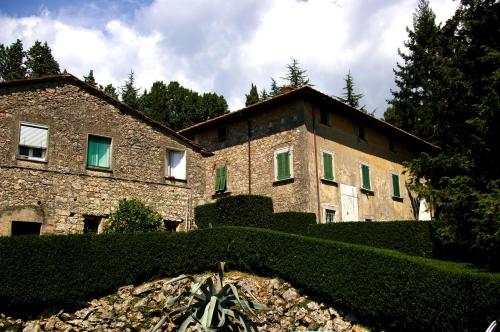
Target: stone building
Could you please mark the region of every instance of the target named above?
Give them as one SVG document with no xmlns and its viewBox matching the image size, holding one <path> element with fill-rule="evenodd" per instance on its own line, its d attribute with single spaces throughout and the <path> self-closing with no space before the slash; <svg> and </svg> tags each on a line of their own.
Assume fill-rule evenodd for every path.
<svg viewBox="0 0 500 332">
<path fill-rule="evenodd" d="M 193 126 L 177 133 L 69 74 L 50 77 L 0 82 L 0 235 L 97 232 L 101 230 L 103 223 L 122 198 L 136 197 L 163 214 L 166 229 L 187 230 L 193 228 L 193 207 L 219 197 L 238 194 L 258 194 L 272 197 L 275 211 L 299 211 L 316 213 L 318 222 L 373 220 L 404 220 L 421 218 L 426 212 L 405 185 L 407 178 L 402 164 L 421 151 L 435 152 L 437 147 L 367 114 L 363 113 L 309 87 L 286 91 L 275 97 L 248 107 Z"/>
<path fill-rule="evenodd" d="M 0 83 L 0 235 L 35 233 L 41 234 L 94 232 L 102 228 L 102 223 L 122 198 L 137 197 L 163 215 L 166 228 L 182 230 L 191 228 L 193 224 L 193 208 L 203 196 L 206 188 L 204 158 L 212 154 L 202 147 L 71 75 L 61 75 L 52 77 L 4 82 Z"/>
<path fill-rule="evenodd" d="M 289 89 L 275 97 L 248 107 L 193 126 L 179 132 L 213 152 L 213 156 L 206 156 L 207 166 L 205 173 L 205 199 L 209 200 L 220 196 L 239 194 L 258 194 L 272 197 L 275 211 L 299 211 L 316 213 L 318 222 L 404 220 L 427 219 L 430 215 L 406 187 L 407 175 L 404 171 L 403 162 L 411 159 L 421 151 L 436 152 L 437 147 L 374 117 L 351 107 L 310 87 L 303 87 L 295 90 Z"/>
</svg>

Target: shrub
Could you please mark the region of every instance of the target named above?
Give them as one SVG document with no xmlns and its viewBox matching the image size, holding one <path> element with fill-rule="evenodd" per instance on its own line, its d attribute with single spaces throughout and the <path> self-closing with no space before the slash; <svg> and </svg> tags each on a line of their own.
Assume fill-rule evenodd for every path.
<svg viewBox="0 0 500 332">
<path fill-rule="evenodd" d="M 254 195 L 238 195 L 234 196 L 229 196 L 218 199 L 215 203 L 208 204 L 197 207 L 195 214 L 195 222 L 199 228 L 207 228 L 210 223 L 214 226 L 230 225 L 233 226 L 268 227 L 272 224 L 274 219 L 272 199 L 270 197 Z"/>
<path fill-rule="evenodd" d="M 375 222 L 349 222 L 326 224 L 308 224 L 305 222 L 296 222 L 286 216 L 280 217 L 282 224 L 277 223 L 271 228 L 278 230 L 296 234 L 306 235 L 319 238 L 366 245 L 379 248 L 384 248 L 398 250 L 413 255 L 425 257 L 433 257 L 433 245 L 429 222 L 411 221 Z"/>
<path fill-rule="evenodd" d="M 287 232 L 300 234 L 307 230 L 308 225 L 316 225 L 316 213 L 292 212 L 283 212 L 279 213 L 274 213 L 274 222 L 271 227 L 272 229 Z"/>
<path fill-rule="evenodd" d="M 207 203 L 209 204 L 200 205 L 195 207 L 195 222 L 198 228 L 202 229 L 203 228 L 207 228 L 215 223 L 219 220 L 219 214 L 217 206 L 215 203 Z"/>
<path fill-rule="evenodd" d="M 117 211 L 110 214 L 109 223 L 106 225 L 105 232 L 111 233 L 114 232 L 119 233 L 140 232 L 155 231 L 160 229 L 163 219 L 161 215 L 150 207 L 145 206 L 142 202 L 134 198 L 129 199 L 123 199 L 119 201 L 119 205 Z"/>
<path fill-rule="evenodd" d="M 394 251 L 301 236 L 267 230 L 236 227 L 219 227 L 188 233 L 166 233 L 162 232 L 98 235 L 91 236 L 85 235 L 0 238 L 0 310 L 15 311 L 24 310 L 33 312 L 50 306 L 61 307 L 75 306 L 93 297 L 114 291 L 121 286 L 160 277 L 175 276 L 184 273 L 196 274 L 212 269 L 218 261 L 226 261 L 228 269 L 236 269 L 266 276 L 278 276 L 301 288 L 308 294 L 355 312 L 368 321 L 385 329 L 412 331 L 471 331 L 484 330 L 493 319 L 497 319 L 500 307 L 500 275 L 469 270 L 462 264 L 440 261 L 407 255 Z"/>
</svg>

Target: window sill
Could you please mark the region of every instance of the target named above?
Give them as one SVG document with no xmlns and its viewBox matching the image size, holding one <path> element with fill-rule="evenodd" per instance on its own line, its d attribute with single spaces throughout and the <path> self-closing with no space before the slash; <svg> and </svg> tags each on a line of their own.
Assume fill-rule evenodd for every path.
<svg viewBox="0 0 500 332">
<path fill-rule="evenodd" d="M 277 186 L 284 185 L 291 183 L 295 182 L 294 181 L 294 178 L 287 178 L 289 179 L 275 180 L 272 184 L 273 186 Z"/>
<path fill-rule="evenodd" d="M 337 181 L 333 180 L 334 179 L 329 179 L 321 178 L 320 181 L 324 184 L 329 185 L 338 186 L 338 185 Z"/>
<path fill-rule="evenodd" d="M 366 195 L 369 196 L 374 196 L 374 191 L 370 189 L 360 188 L 360 191 Z"/>
<path fill-rule="evenodd" d="M 227 191 L 223 192 L 217 192 L 212 195 L 213 200 L 214 199 L 216 198 L 225 197 L 231 195 L 231 192 Z"/>
<path fill-rule="evenodd" d="M 89 166 L 87 166 L 86 169 L 92 171 L 104 172 L 109 173 L 113 173 L 112 169 L 108 168 L 104 168 Z"/>
<path fill-rule="evenodd" d="M 175 179 L 165 178 L 165 182 L 171 184 L 187 184 L 187 179 Z"/>
<path fill-rule="evenodd" d="M 37 159 L 18 155 L 17 157 L 16 155 L 16 159 L 22 161 L 32 162 L 37 163 L 46 164 L 49 162 L 45 159 L 46 160 L 41 159 Z"/>
<path fill-rule="evenodd" d="M 392 196 L 392 198 L 394 201 L 403 202 L 403 197 Z"/>
</svg>

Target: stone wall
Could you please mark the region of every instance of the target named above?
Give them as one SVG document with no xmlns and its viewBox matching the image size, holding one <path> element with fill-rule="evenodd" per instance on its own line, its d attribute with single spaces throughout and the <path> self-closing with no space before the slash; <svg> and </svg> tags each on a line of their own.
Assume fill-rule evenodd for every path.
<svg viewBox="0 0 500 332">
<path fill-rule="evenodd" d="M 134 196 L 154 206 L 166 217 L 182 219 L 189 224 L 193 206 L 203 201 L 205 164 L 202 155 L 186 140 L 167 133 L 161 128 L 111 103 L 92 90 L 64 79 L 60 81 L 5 88 L 0 89 L 0 170 L 1 174 L 0 199 L 0 215 L 22 206 L 43 207 L 45 218 L 42 229 L 44 233 L 82 232 L 82 214 L 106 215 L 116 206 L 119 198 Z M 48 145 L 46 163 L 24 160 L 17 157 L 20 125 L 21 121 L 48 126 Z M 88 134 L 111 137 L 111 171 L 88 169 L 86 163 Z M 171 183 L 165 177 L 165 157 L 168 149 L 183 150 L 187 156 L 187 181 Z"/>
</svg>

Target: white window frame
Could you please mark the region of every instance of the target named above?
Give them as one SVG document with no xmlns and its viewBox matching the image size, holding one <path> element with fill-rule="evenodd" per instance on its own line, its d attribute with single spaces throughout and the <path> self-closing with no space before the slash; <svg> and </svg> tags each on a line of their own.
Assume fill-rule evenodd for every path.
<svg viewBox="0 0 500 332">
<path fill-rule="evenodd" d="M 336 181 L 335 162 L 335 154 L 331 151 L 324 149 L 320 149 L 320 155 L 322 171 L 322 179 L 324 179 L 328 181 Z M 326 153 L 331 155 L 332 159 L 332 170 L 333 180 L 327 179 L 325 177 L 324 170 L 325 172 L 325 167 L 324 162 L 323 153 Z"/>
<path fill-rule="evenodd" d="M 391 172 L 390 173 L 390 178 L 391 190 L 392 194 L 391 196 L 395 198 L 402 198 L 401 182 L 401 178 L 400 173 L 393 171 Z M 398 177 L 398 184 L 400 195 L 398 196 L 395 195 L 394 191 L 392 175 L 397 175 Z"/>
<path fill-rule="evenodd" d="M 360 187 L 362 190 L 373 191 L 374 191 L 372 179 L 373 172 L 372 174 L 372 169 L 369 163 L 365 162 L 360 162 L 359 170 L 360 178 Z M 363 176 L 362 167 L 363 165 L 368 167 L 369 171 L 369 181 L 370 189 L 367 189 L 363 187 Z"/>
<path fill-rule="evenodd" d="M 328 205 L 323 207 L 323 219 L 325 224 L 329 224 L 326 217 L 327 215 L 327 210 L 330 210 L 335 212 L 335 216 L 333 222 L 334 223 L 338 222 L 338 209 L 333 206 Z"/>
<path fill-rule="evenodd" d="M 17 158 L 26 160 L 39 161 L 46 162 L 48 153 L 49 141 L 48 143 L 49 137 L 49 127 L 45 125 L 38 124 L 26 122 L 20 122 L 19 127 L 18 143 L 16 155 L 17 155 Z M 41 129 L 45 129 L 47 131 L 46 148 L 42 148 L 42 156 L 41 158 L 33 156 L 33 147 L 26 146 L 21 143 L 21 126 L 32 127 Z M 25 147 L 29 149 L 29 153 L 28 156 L 19 154 L 20 147 Z"/>
<path fill-rule="evenodd" d="M 179 149 L 171 148 L 167 148 L 166 150 L 165 163 L 165 177 L 168 178 L 171 176 L 171 171 L 170 152 L 179 152 L 183 154 L 184 164 L 184 178 L 177 178 L 176 176 L 175 180 L 186 181 L 188 176 L 187 171 L 187 152 L 188 151 Z"/>
<path fill-rule="evenodd" d="M 278 149 L 275 150 L 273 155 L 274 173 L 274 181 L 284 181 L 295 178 L 294 177 L 293 156 L 293 146 L 290 146 Z M 278 167 L 277 158 L 278 154 L 283 153 L 285 152 L 289 152 L 289 156 L 290 174 L 290 178 L 288 179 L 278 180 Z"/>
</svg>

